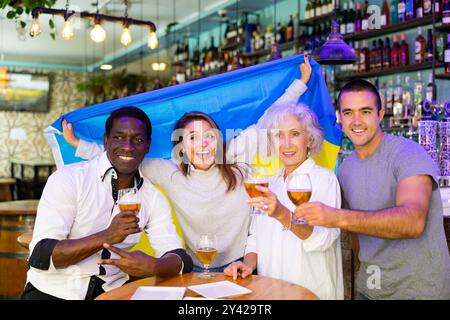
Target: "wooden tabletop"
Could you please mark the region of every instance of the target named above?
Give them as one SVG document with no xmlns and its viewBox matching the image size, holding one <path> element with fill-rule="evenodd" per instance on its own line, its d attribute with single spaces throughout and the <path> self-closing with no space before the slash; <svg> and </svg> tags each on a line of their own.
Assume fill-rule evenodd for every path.
<svg viewBox="0 0 450 320">
<path fill-rule="evenodd" d="M 36 213 L 39 200 L 18 200 L 16 201 L 10 201 L 0 202 L 0 215 L 35 215 Z"/>
<path fill-rule="evenodd" d="M 246 279 L 239 278 L 233 282 L 231 277 L 226 276 L 222 273 L 213 273 L 217 276 L 212 279 L 199 279 L 197 273 L 189 273 L 167 278 L 162 278 L 152 277 L 143 279 L 128 283 L 121 287 L 99 295 L 95 300 L 129 300 L 139 286 L 163 286 L 186 287 L 194 285 L 222 281 L 227 280 L 252 290 L 250 294 L 234 297 L 233 300 L 319 300 L 316 295 L 304 287 L 268 277 L 254 275 L 244 278 Z M 184 297 L 200 297 L 196 292 L 187 289 Z"/>
<path fill-rule="evenodd" d="M 32 231 L 28 231 L 24 233 L 17 237 L 17 241 L 23 248 L 28 249 L 29 249 L 29 245 L 32 239 L 33 232 Z"/>
</svg>

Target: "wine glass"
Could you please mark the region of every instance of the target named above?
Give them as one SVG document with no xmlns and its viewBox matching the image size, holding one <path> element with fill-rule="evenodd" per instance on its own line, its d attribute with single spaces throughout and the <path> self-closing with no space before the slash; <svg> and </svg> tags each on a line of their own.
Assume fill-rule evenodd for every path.
<svg viewBox="0 0 450 320">
<path fill-rule="evenodd" d="M 214 274 L 209 273 L 209 267 L 217 255 L 218 251 L 218 245 L 216 236 L 212 234 L 200 234 L 198 240 L 195 245 L 195 252 L 197 257 L 204 267 L 204 272 L 200 273 L 197 277 L 204 279 L 215 278 Z"/>
<path fill-rule="evenodd" d="M 286 180 L 286 184 L 288 196 L 291 201 L 295 206 L 299 206 L 301 204 L 309 201 L 311 196 L 312 191 L 312 187 L 311 180 L 308 174 L 302 173 L 293 173 L 288 176 Z M 292 220 L 292 224 L 307 224 L 307 222 L 302 218 Z"/>
<path fill-rule="evenodd" d="M 262 167 L 250 167 L 246 172 L 246 176 L 244 182 L 245 188 L 250 198 L 253 198 L 263 196 L 263 193 L 255 188 L 257 185 L 262 186 L 268 188 L 268 173 L 266 168 Z M 257 208 L 253 207 L 253 214 L 264 214 L 264 212 Z"/>
<path fill-rule="evenodd" d="M 138 214 L 141 208 L 141 202 L 138 190 L 136 187 L 132 188 L 119 189 L 118 192 L 118 204 L 120 211 L 133 211 L 137 213 L 135 214 Z"/>
</svg>

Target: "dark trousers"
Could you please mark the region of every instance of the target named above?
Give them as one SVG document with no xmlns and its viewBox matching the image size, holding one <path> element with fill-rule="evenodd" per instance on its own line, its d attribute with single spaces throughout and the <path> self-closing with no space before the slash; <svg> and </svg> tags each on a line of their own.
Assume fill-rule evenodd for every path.
<svg viewBox="0 0 450 320">
<path fill-rule="evenodd" d="M 35 287 L 29 282 L 28 282 L 25 287 L 24 291 L 21 298 L 23 300 L 63 300 L 63 299 L 47 294 L 39 290 Z M 95 276 L 91 276 L 88 288 L 88 291 L 86 295 L 85 300 L 94 300 L 96 297 L 104 292 L 102 285 L 105 282 L 99 278 Z"/>
</svg>

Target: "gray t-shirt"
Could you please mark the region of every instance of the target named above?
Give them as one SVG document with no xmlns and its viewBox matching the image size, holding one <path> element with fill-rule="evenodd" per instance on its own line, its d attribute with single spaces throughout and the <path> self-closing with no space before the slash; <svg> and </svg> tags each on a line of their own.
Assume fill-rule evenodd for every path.
<svg viewBox="0 0 450 320">
<path fill-rule="evenodd" d="M 357 157 L 355 152 L 351 153 L 339 168 L 338 177 L 342 190 L 343 206 L 353 210 L 372 211 L 395 207 L 396 203 L 396 189 L 399 182 L 408 177 L 418 175 L 430 175 L 434 181 L 433 191 L 425 228 L 421 236 L 416 239 L 403 239 L 395 240 L 385 239 L 359 234 L 360 249 L 359 258 L 361 263 L 359 273 L 357 277 L 357 290 L 371 299 L 450 299 L 450 260 L 443 225 L 443 209 L 437 181 L 437 168 L 432 160 L 421 146 L 410 140 L 384 133 L 382 141 L 373 155 L 366 159 L 362 160 Z"/>
</svg>

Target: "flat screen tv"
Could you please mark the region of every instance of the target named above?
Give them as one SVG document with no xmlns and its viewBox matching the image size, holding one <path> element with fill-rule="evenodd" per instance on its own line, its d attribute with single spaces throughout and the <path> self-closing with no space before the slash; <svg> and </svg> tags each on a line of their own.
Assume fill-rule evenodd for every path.
<svg viewBox="0 0 450 320">
<path fill-rule="evenodd" d="M 6 83 L 5 81 L 0 88 L 0 110 L 20 111 L 39 112 L 48 112 L 49 108 L 50 86 L 50 76 L 48 75 L 25 73 L 17 73 L 13 72 L 8 74 Z"/>
</svg>

